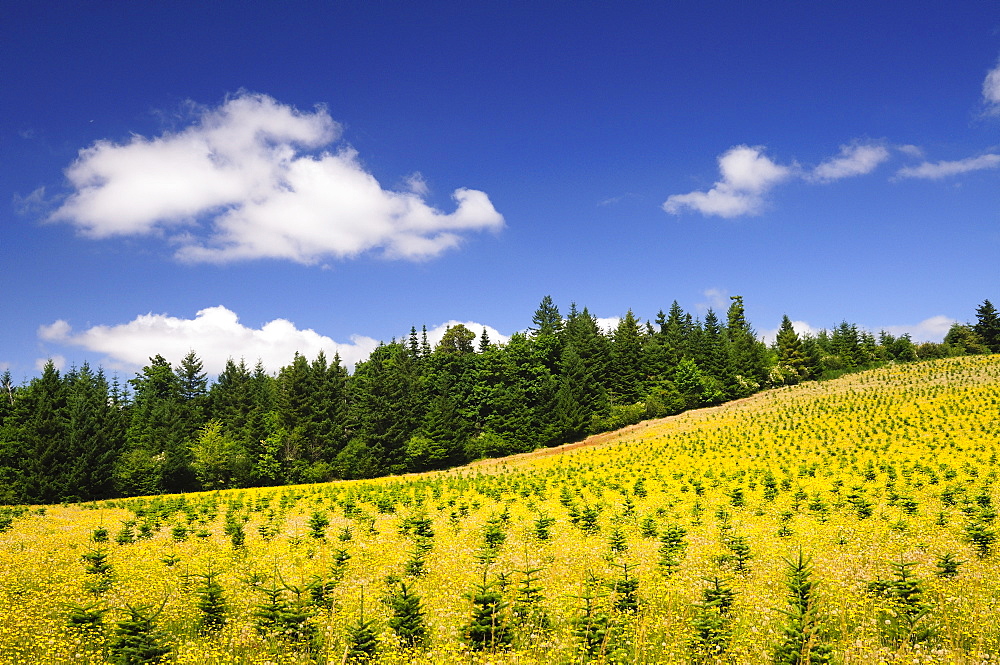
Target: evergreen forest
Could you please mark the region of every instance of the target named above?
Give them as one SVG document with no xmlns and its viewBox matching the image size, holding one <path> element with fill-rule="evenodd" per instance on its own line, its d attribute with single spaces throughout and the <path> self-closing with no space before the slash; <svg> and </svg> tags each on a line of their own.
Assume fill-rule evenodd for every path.
<svg viewBox="0 0 1000 665">
<path fill-rule="evenodd" d="M 0 377 L 0 504 L 48 504 L 154 494 L 305 483 L 424 471 L 566 443 L 649 419 L 745 397 L 766 388 L 822 379 L 887 363 L 1000 352 L 1000 316 L 988 299 L 976 309 L 974 323 L 953 325 L 942 343 L 914 343 L 908 335 L 874 334 L 846 321 L 814 335 L 798 335 L 785 315 L 773 344 L 764 345 L 746 317 L 742 297 L 734 296 L 724 318 L 711 310 L 697 318 L 675 303 L 645 323 L 629 311 L 612 331 L 604 331 L 588 310 L 572 306 L 564 317 L 550 297 L 542 298 L 529 329 L 500 344 L 462 325 L 452 326 L 433 348 L 414 326 L 407 338 L 384 343 L 350 372 L 338 358 L 296 356 L 275 374 L 233 358 L 211 383 L 194 349 L 175 366 L 158 354 L 134 377 L 123 382 L 87 364 L 61 372 L 50 361 L 37 377 L 16 386 L 9 372 Z"/>
</svg>

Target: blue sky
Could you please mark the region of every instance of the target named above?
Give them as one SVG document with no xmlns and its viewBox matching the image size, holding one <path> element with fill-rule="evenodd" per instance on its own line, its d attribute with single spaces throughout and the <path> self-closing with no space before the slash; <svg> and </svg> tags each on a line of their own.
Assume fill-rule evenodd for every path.
<svg viewBox="0 0 1000 665">
<path fill-rule="evenodd" d="M 758 333 L 768 333 L 787 313 L 802 330 L 828 328 L 845 319 L 875 331 L 911 332 L 916 340 L 939 340 L 952 321 L 970 321 L 982 299 L 1000 300 L 1000 139 L 1000 12 L 992 2 L 443 3 L 21 2 L 0 21 L 0 237 L 4 320 L 0 330 L 0 365 L 20 381 L 51 356 L 64 368 L 87 361 L 129 376 L 156 352 L 175 362 L 193 348 L 213 373 L 232 355 L 276 369 L 297 349 L 311 357 L 321 348 L 356 362 L 375 344 L 424 325 L 433 331 L 454 320 L 491 328 L 495 338 L 526 328 L 541 297 L 550 294 L 565 313 L 572 301 L 609 320 L 630 309 L 646 320 L 675 300 L 697 316 L 739 294 Z"/>
</svg>

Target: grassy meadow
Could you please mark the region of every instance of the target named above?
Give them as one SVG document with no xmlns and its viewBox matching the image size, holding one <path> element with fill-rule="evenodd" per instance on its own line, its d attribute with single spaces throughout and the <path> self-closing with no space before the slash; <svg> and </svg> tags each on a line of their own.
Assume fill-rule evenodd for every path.
<svg viewBox="0 0 1000 665">
<path fill-rule="evenodd" d="M 576 444 L 447 471 L 378 480 L 119 500 L 93 504 L 0 509 L 0 663 L 132 662 L 205 663 L 673 663 L 964 663 L 1000 663 L 1000 553 L 994 554 L 1000 412 L 1000 356 L 994 354 L 892 366 L 827 381 L 766 391 L 745 400 L 646 423 Z"/>
</svg>

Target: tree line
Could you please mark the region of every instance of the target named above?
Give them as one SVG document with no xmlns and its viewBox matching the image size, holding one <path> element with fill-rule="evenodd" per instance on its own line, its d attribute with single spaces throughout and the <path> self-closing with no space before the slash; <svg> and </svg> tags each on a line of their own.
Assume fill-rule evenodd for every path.
<svg viewBox="0 0 1000 665">
<path fill-rule="evenodd" d="M 914 344 L 909 335 L 874 334 L 846 321 L 814 335 L 799 335 L 786 315 L 772 344 L 764 345 L 746 318 L 742 297 L 734 296 L 723 321 L 711 308 L 700 319 L 675 303 L 644 324 L 629 310 L 612 331 L 603 330 L 593 315 L 572 305 L 564 317 L 550 297 L 544 297 L 532 318 L 532 327 L 500 344 L 459 324 L 448 329 L 435 347 L 414 327 L 407 338 L 382 344 L 350 374 L 337 356 L 310 359 L 298 354 L 275 374 L 232 358 L 211 384 L 194 350 L 173 366 L 159 354 L 125 384 L 86 364 L 61 373 L 50 360 L 38 377 L 15 387 L 8 371 L 0 379 L 0 503 L 15 504 L 85 501 L 115 497 L 359 478 L 441 468 L 578 440 L 590 434 L 743 397 L 765 388 L 830 377 L 884 363 L 1000 351 L 1000 317 L 988 299 L 976 311 L 976 324 L 954 324 L 941 343 Z"/>
</svg>

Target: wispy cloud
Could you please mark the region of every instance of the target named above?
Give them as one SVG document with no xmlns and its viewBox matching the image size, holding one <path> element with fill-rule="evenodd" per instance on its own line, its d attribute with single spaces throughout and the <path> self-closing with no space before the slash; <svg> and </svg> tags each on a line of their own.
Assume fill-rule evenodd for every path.
<svg viewBox="0 0 1000 665">
<path fill-rule="evenodd" d="M 763 210 L 765 194 L 772 188 L 792 175 L 793 169 L 776 163 L 763 154 L 764 148 L 742 145 L 731 148 L 717 159 L 721 178 L 709 191 L 700 191 L 670 196 L 662 206 L 665 211 L 672 214 L 679 214 L 688 208 L 706 215 L 715 215 L 727 218 L 758 214 Z"/>
<path fill-rule="evenodd" d="M 728 290 L 717 288 L 709 288 L 702 291 L 702 295 L 707 299 L 708 302 L 696 303 L 696 307 L 700 312 L 705 313 L 709 308 L 717 313 L 727 311 L 730 304 L 730 298 Z"/>
<path fill-rule="evenodd" d="M 461 188 L 452 193 L 457 208 L 448 214 L 427 204 L 427 185 L 418 173 L 406 178 L 404 191 L 388 191 L 361 165 L 356 151 L 345 145 L 333 152 L 324 151 L 340 137 L 341 128 L 322 107 L 305 113 L 265 95 L 242 93 L 214 109 L 202 109 L 188 128 L 151 138 L 135 136 L 125 144 L 102 140 L 83 150 L 65 173 L 74 190 L 49 219 L 71 223 L 90 238 L 159 233 L 177 246 L 176 257 L 184 261 L 221 263 L 270 257 L 311 264 L 328 257 L 343 258 L 378 250 L 386 257 L 416 260 L 431 258 L 458 245 L 467 232 L 502 229 L 504 221 L 483 191 Z"/>
<path fill-rule="evenodd" d="M 924 162 L 916 166 L 902 168 L 896 174 L 896 178 L 910 178 L 939 179 L 974 171 L 990 169 L 1000 166 L 1000 154 L 988 154 L 952 161 Z"/>
<path fill-rule="evenodd" d="M 816 182 L 825 183 L 849 177 L 864 175 L 870 173 L 881 164 L 889 159 L 890 153 L 884 145 L 876 144 L 855 143 L 842 146 L 839 154 L 821 163 L 808 175 L 808 179 Z"/>
<path fill-rule="evenodd" d="M 1000 114 L 1000 62 L 995 67 L 988 72 L 984 80 L 982 88 L 982 96 L 986 109 L 987 114 L 994 115 Z"/>
</svg>

